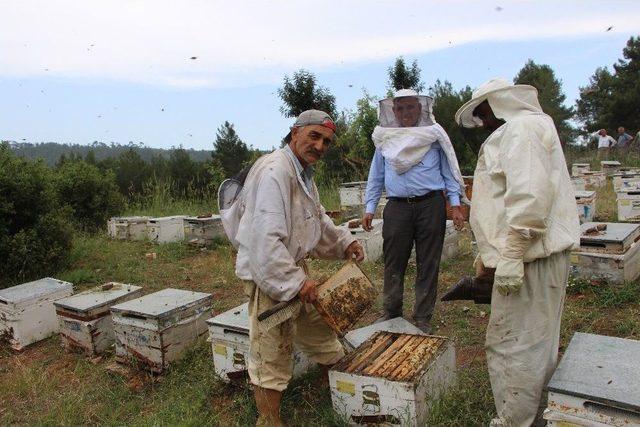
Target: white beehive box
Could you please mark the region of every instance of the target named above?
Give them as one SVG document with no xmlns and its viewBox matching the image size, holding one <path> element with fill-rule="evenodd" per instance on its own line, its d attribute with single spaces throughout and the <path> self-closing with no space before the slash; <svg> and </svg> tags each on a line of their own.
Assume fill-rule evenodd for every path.
<svg viewBox="0 0 640 427">
<path fill-rule="evenodd" d="M 617 201 L 618 219 L 619 221 L 640 222 L 640 189 L 635 190 L 624 190 L 617 193 Z"/>
<path fill-rule="evenodd" d="M 382 235 L 383 219 L 373 219 L 372 224 L 373 230 L 368 232 L 363 229 L 361 225 L 354 228 L 349 228 L 349 222 L 344 223 L 339 226 L 348 229 L 351 233 L 362 245 L 365 251 L 365 260 L 367 261 L 374 262 L 381 258 L 383 254 L 383 240 Z"/>
<path fill-rule="evenodd" d="M 640 276 L 640 236 L 640 225 L 620 223 L 606 223 L 607 229 L 600 234 L 589 236 L 582 235 L 580 248 L 571 254 L 572 273 L 576 278 L 590 279 L 602 279 L 615 284 L 634 280 Z M 592 228 L 597 223 L 586 223 L 581 225 L 582 231 Z"/>
<path fill-rule="evenodd" d="M 58 331 L 58 325 L 53 301 L 71 295 L 73 291 L 73 284 L 52 278 L 44 278 L 39 280 L 0 290 L 0 334 L 5 336 L 13 349 L 21 350 L 28 345 L 48 337 Z"/>
<path fill-rule="evenodd" d="M 349 182 L 340 184 L 339 191 L 340 199 L 340 203 L 341 207 L 345 207 L 360 206 L 364 205 L 366 187 L 367 183 L 366 181 L 360 181 L 358 182 Z"/>
<path fill-rule="evenodd" d="M 600 188 L 606 185 L 606 176 L 605 172 L 584 172 L 581 178 L 583 178 L 586 186 L 594 188 Z"/>
<path fill-rule="evenodd" d="M 619 161 L 601 161 L 601 169 L 606 175 L 607 176 L 611 176 L 616 173 L 618 172 L 621 167 L 621 165 Z"/>
<path fill-rule="evenodd" d="M 574 177 L 570 179 L 572 180 L 571 181 L 574 191 L 585 191 L 586 189 L 586 183 L 584 178 L 582 177 Z"/>
<path fill-rule="evenodd" d="M 136 363 L 154 372 L 161 372 L 171 363 L 182 357 L 186 350 L 193 346 L 200 337 L 207 333 L 206 319 L 210 317 L 212 305 L 212 298 L 211 294 L 169 288 L 111 307 L 116 343 L 116 360 L 125 363 Z"/>
<path fill-rule="evenodd" d="M 444 261 L 454 257 L 459 254 L 459 235 L 452 220 L 446 220 L 446 228 L 441 259 L 441 261 Z"/>
<path fill-rule="evenodd" d="M 626 189 L 636 189 L 640 188 L 640 173 L 635 172 L 631 173 L 623 172 L 625 173 L 620 173 L 614 174 L 612 178 L 613 188 L 616 192 Z"/>
<path fill-rule="evenodd" d="M 390 425 L 424 426 L 432 403 L 455 382 L 455 352 L 452 342 L 444 337 L 392 333 L 382 331 L 377 333 L 340 361 L 329 371 L 329 378 L 333 408 L 351 423 L 367 424 L 382 423 Z"/>
<path fill-rule="evenodd" d="M 59 330 L 62 344 L 68 349 L 81 351 L 90 356 L 101 354 L 115 342 L 110 307 L 117 304 L 139 297 L 142 292 L 142 287 L 125 284 L 111 282 L 71 296 L 57 300 L 54 304 L 59 323 Z"/>
<path fill-rule="evenodd" d="M 574 163 L 572 164 L 571 175 L 574 177 L 581 175 L 583 172 L 587 172 L 590 171 L 590 164 L 588 163 Z"/>
<path fill-rule="evenodd" d="M 150 217 L 138 216 L 134 216 L 132 217 L 113 217 L 108 222 L 108 234 L 110 238 L 122 240 L 143 240 L 147 238 L 147 222 Z"/>
<path fill-rule="evenodd" d="M 581 223 L 592 222 L 596 211 L 596 191 L 576 191 L 575 194 L 578 215 Z"/>
<path fill-rule="evenodd" d="M 189 242 L 194 242 L 200 244 L 206 244 L 211 243 L 216 237 L 226 237 L 223 227 L 220 215 L 213 215 L 208 217 L 189 217 L 185 218 L 183 223 L 185 240 Z"/>
<path fill-rule="evenodd" d="M 209 339 L 211 343 L 214 367 L 216 373 L 224 382 L 237 381 L 244 382 L 248 379 L 247 366 L 250 346 L 249 329 L 248 304 L 246 303 L 207 320 L 209 331 Z M 302 352 L 294 349 L 294 355 L 293 376 L 296 377 L 306 373 L 313 364 Z"/>
<path fill-rule="evenodd" d="M 367 181 L 358 181 L 356 182 L 352 182 L 342 183 L 339 188 L 340 202 L 341 210 L 346 211 L 348 215 L 362 216 L 364 214 L 366 190 Z M 374 218 L 382 218 L 382 213 L 387 202 L 386 193 L 383 191 L 374 214 Z"/>
<path fill-rule="evenodd" d="M 397 317 L 392 319 L 376 323 L 360 328 L 352 330 L 345 335 L 344 340 L 353 348 L 357 348 L 377 332 L 381 331 L 419 335 L 426 335 L 417 327 L 402 317 Z"/>
<path fill-rule="evenodd" d="M 185 215 L 180 215 L 178 216 L 170 216 L 166 217 L 150 218 L 147 223 L 147 231 L 149 240 L 156 243 L 161 243 L 176 242 L 184 240 L 184 223 Z"/>
<path fill-rule="evenodd" d="M 544 415 L 545 419 L 550 420 L 552 425 L 565 426 L 640 426 L 640 341 L 575 332 L 560 363 L 548 384 L 548 407 Z"/>
</svg>

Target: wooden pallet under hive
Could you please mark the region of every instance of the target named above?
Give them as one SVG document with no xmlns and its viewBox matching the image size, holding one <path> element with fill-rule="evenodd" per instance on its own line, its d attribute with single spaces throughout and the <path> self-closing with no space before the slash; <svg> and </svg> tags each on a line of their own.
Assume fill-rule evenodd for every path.
<svg viewBox="0 0 640 427">
<path fill-rule="evenodd" d="M 353 423 L 378 423 L 412 425 L 424 425 L 431 403 L 450 385 L 455 381 L 455 353 L 452 342 L 445 337 L 410 334 L 382 331 L 375 334 L 334 366 L 330 372 L 330 382 L 334 409 L 350 418 Z"/>
</svg>

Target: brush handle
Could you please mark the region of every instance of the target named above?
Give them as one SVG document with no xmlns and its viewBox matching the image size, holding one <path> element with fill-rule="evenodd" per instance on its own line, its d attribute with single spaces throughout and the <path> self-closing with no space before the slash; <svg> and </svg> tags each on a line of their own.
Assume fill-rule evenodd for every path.
<svg viewBox="0 0 640 427">
<path fill-rule="evenodd" d="M 263 321 L 271 316 L 276 313 L 282 310 L 291 304 L 295 302 L 298 298 L 296 297 L 291 300 L 277 303 L 277 304 L 270 308 L 264 311 L 258 315 L 258 321 Z"/>
</svg>

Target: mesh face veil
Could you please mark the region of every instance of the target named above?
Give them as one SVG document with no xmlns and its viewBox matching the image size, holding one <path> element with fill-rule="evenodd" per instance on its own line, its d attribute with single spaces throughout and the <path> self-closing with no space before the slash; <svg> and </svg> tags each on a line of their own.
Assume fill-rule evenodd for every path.
<svg viewBox="0 0 640 427">
<path fill-rule="evenodd" d="M 384 127 L 396 128 L 405 127 L 416 127 L 429 126 L 433 125 L 435 121 L 432 113 L 433 99 L 427 96 L 421 95 L 412 90 L 404 89 L 396 92 L 393 98 L 384 99 L 379 102 L 379 126 Z"/>
</svg>

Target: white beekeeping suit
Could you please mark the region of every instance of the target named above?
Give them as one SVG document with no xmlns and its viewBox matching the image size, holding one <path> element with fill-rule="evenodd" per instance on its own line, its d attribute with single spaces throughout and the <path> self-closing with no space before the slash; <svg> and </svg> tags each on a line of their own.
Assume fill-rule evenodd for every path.
<svg viewBox="0 0 640 427">
<path fill-rule="evenodd" d="M 491 310 L 486 339 L 487 360 L 498 417 L 491 425 L 529 426 L 535 419 L 543 388 L 556 366 L 561 316 L 569 268 L 569 250 L 579 245 L 580 228 L 571 182 L 557 132 L 551 118 L 543 112 L 538 101 L 536 88 L 526 85 L 513 85 L 502 79 L 493 79 L 474 91 L 472 100 L 459 109 L 455 117 L 458 124 L 467 127 L 479 127 L 484 123 L 472 114 L 476 107 L 486 100 L 495 116 L 506 122 L 490 135 L 481 147 L 475 172 L 473 202 L 470 215 L 470 223 L 478 243 L 479 260 L 485 267 L 496 268 Z"/>
</svg>

